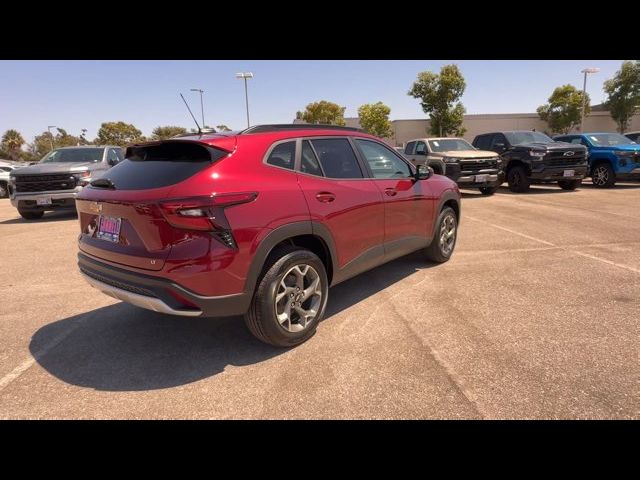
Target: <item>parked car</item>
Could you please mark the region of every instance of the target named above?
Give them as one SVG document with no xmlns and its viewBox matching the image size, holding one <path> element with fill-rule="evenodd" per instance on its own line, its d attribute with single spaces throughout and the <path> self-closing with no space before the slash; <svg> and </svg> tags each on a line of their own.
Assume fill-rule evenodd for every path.
<svg viewBox="0 0 640 480">
<path fill-rule="evenodd" d="M 9 196 L 9 187 L 10 173 L 14 170 L 20 166 L 17 163 L 6 160 L 0 160 L 0 198 L 5 198 Z"/>
<path fill-rule="evenodd" d="M 640 132 L 629 132 L 624 134 L 627 138 L 636 143 L 640 143 Z"/>
<path fill-rule="evenodd" d="M 553 138 L 559 141 L 582 145 L 588 148 L 589 174 L 595 187 L 605 188 L 614 186 L 617 180 L 640 180 L 640 145 L 635 143 L 625 136 L 617 133 L 588 133 L 582 134 L 561 135 Z"/>
<path fill-rule="evenodd" d="M 23 218 L 32 220 L 41 218 L 46 211 L 75 208 L 75 199 L 77 194 L 93 179 L 97 178 L 107 170 L 121 161 L 124 157 L 122 148 L 115 146 L 80 146 L 54 149 L 44 156 L 41 161 L 36 164 L 22 168 L 10 174 L 10 196 L 12 205 L 17 208 L 19 213 Z"/>
<path fill-rule="evenodd" d="M 431 166 L 436 173 L 443 174 L 457 182 L 460 187 L 471 188 L 479 188 L 482 194 L 491 196 L 502 182 L 500 175 L 502 160 L 496 152 L 477 149 L 462 138 L 422 138 L 409 141 L 405 148 L 405 155 L 414 165 L 425 164 Z"/>
<path fill-rule="evenodd" d="M 420 249 L 433 262 L 446 262 L 454 251 L 460 214 L 460 193 L 456 183 L 423 166 L 417 169 L 380 139 L 351 128 L 320 125 L 257 125 L 241 132 L 198 135 L 133 146 L 126 150 L 126 159 L 80 192 L 76 202 L 80 222 L 79 267 L 86 280 L 102 292 L 137 306 L 173 315 L 206 317 L 243 315 L 250 331 L 262 341 L 279 346 L 294 346 L 310 338 L 324 314 L 329 287 L 388 261 Z"/>
<path fill-rule="evenodd" d="M 534 131 L 505 131 L 482 134 L 475 137 L 473 141 L 473 146 L 480 149 L 498 152 L 503 160 L 502 168 L 511 191 L 519 193 L 526 192 L 532 183 L 548 183 L 557 182 L 560 187 L 565 190 L 575 190 L 587 173 L 588 168 L 586 147 L 579 145 L 556 142 L 543 133 Z"/>
</svg>

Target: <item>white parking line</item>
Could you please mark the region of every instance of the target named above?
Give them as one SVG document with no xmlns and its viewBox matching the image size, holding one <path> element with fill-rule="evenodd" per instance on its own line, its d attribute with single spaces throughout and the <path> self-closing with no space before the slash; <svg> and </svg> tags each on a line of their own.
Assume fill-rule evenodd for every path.
<svg viewBox="0 0 640 480">
<path fill-rule="evenodd" d="M 465 215 L 464 218 L 484 224 L 531 240 L 550 246 L 555 247 L 580 256 L 594 260 L 613 266 L 637 273 L 640 273 L 640 270 L 627 265 L 618 263 L 572 249 L 555 244 L 542 239 L 527 235 L 505 227 L 498 225 L 476 218 Z"/>
</svg>

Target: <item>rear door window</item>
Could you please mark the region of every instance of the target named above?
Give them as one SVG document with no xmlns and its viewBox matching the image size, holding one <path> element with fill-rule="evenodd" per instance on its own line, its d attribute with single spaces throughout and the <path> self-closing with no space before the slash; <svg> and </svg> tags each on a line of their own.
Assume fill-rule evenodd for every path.
<svg viewBox="0 0 640 480">
<path fill-rule="evenodd" d="M 301 161 L 300 172 L 319 176 L 323 176 L 323 173 L 320 164 L 316 155 L 309 141 L 305 139 L 302 143 Z"/>
<path fill-rule="evenodd" d="M 328 138 L 326 139 L 316 139 L 310 140 L 313 146 L 315 151 L 318 155 L 320 164 L 325 175 L 330 178 L 346 179 L 355 178 L 364 178 L 363 174 L 349 141 L 345 138 Z"/>
<path fill-rule="evenodd" d="M 204 169 L 216 161 L 226 156 L 228 152 L 214 147 L 185 141 L 163 142 L 165 143 L 127 148 L 125 160 L 108 170 L 101 178 L 110 180 L 117 190 L 137 190 L 157 188 L 176 184 L 190 177 Z M 99 188 L 95 186 L 91 188 Z"/>
</svg>

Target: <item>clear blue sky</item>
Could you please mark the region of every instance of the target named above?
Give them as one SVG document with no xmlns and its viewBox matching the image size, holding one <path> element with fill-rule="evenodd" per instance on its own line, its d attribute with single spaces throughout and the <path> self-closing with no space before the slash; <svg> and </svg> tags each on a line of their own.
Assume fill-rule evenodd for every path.
<svg viewBox="0 0 640 480">
<path fill-rule="evenodd" d="M 177 125 L 190 128 L 194 125 L 177 93 L 183 92 L 195 113 L 200 118 L 199 94 L 188 91 L 192 88 L 204 88 L 205 121 L 210 125 L 226 124 L 234 130 L 246 127 L 243 84 L 233 76 L 238 71 L 252 71 L 256 77 L 248 82 L 251 123 L 291 123 L 297 110 L 302 110 L 309 102 L 326 99 L 347 107 L 345 116 L 357 116 L 357 109 L 361 104 L 382 101 L 391 107 L 391 119 L 424 118 L 419 102 L 406 94 L 419 71 L 438 71 L 442 65 L 453 62 L 459 65 L 468 85 L 462 100 L 469 114 L 532 112 L 546 100 L 556 86 L 569 83 L 581 89 L 583 77 L 580 71 L 585 67 L 601 67 L 601 73 L 589 76 L 587 89 L 594 105 L 604 100 L 602 84 L 618 70 L 622 61 L 600 60 L 558 61 L 345 61 L 238 61 L 0 61 L 0 134 L 11 127 L 20 131 L 28 142 L 52 124 L 78 136 L 82 127 L 87 129 L 88 138 L 94 138 L 101 122 L 121 120 L 136 125 L 147 136 L 157 125 Z"/>
</svg>

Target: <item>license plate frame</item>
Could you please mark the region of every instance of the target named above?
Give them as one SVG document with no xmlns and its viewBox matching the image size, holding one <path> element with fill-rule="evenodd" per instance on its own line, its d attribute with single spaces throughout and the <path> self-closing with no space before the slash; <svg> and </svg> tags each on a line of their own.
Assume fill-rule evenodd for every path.
<svg viewBox="0 0 640 480">
<path fill-rule="evenodd" d="M 488 181 L 489 175 L 487 174 L 482 174 L 478 175 L 475 175 L 475 182 L 478 183 L 484 183 Z"/>
<path fill-rule="evenodd" d="M 96 238 L 116 243 L 119 242 L 120 234 L 122 223 L 122 219 L 118 217 L 112 217 L 100 215 L 98 218 L 97 224 Z"/>
<path fill-rule="evenodd" d="M 46 196 L 48 197 L 38 197 L 36 200 L 36 205 L 39 206 L 47 206 L 52 205 L 52 200 L 50 196 Z"/>
<path fill-rule="evenodd" d="M 575 170 L 564 170 L 563 173 L 563 177 L 574 177 L 575 175 Z"/>
</svg>

